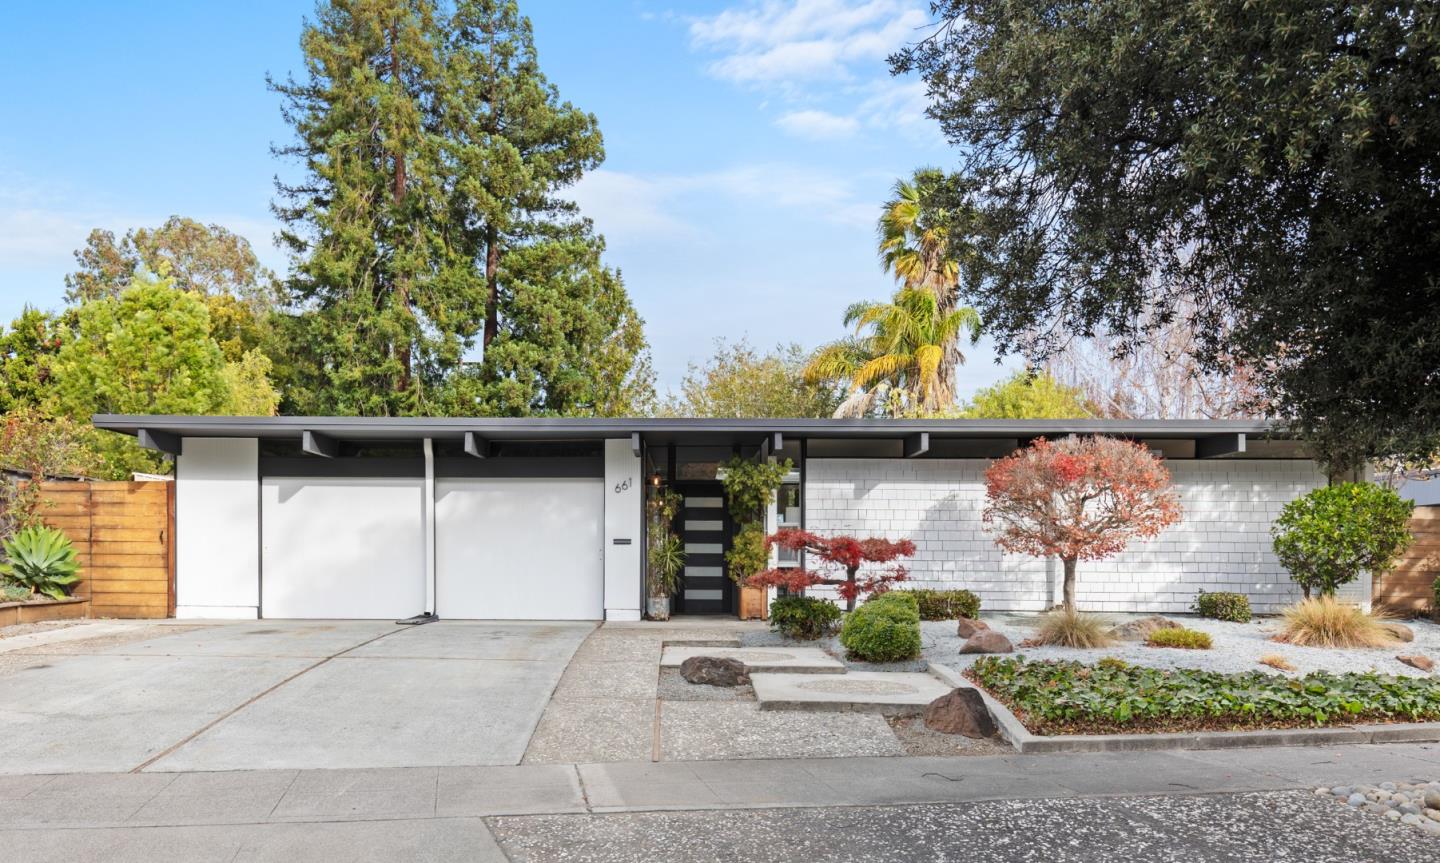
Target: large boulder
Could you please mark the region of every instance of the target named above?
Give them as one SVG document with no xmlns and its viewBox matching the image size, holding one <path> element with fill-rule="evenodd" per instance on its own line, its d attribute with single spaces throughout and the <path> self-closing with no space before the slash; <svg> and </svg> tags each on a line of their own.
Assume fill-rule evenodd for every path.
<svg viewBox="0 0 1440 863">
<path fill-rule="evenodd" d="M 1008 639 L 1002 634 L 997 631 L 986 629 L 977 632 L 968 639 L 958 652 L 962 654 L 984 654 L 1007 653 L 1013 652 L 1014 648 Z"/>
<path fill-rule="evenodd" d="M 1403 642 L 1412 642 L 1415 636 L 1413 630 L 1409 627 L 1399 622 L 1386 620 L 1379 623 L 1379 626 L 1397 640 Z"/>
<path fill-rule="evenodd" d="M 1405 664 L 1425 672 L 1429 672 L 1433 670 L 1435 666 L 1435 662 L 1425 655 L 1415 654 L 1408 655 L 1397 655 L 1396 659 Z"/>
<path fill-rule="evenodd" d="M 1180 623 L 1156 614 L 1126 622 L 1114 627 L 1109 631 L 1109 635 L 1113 638 L 1126 641 L 1142 641 L 1147 639 L 1152 632 L 1161 629 L 1177 629 L 1182 628 Z"/>
<path fill-rule="evenodd" d="M 933 701 L 924 708 L 923 719 L 926 728 L 945 734 L 958 734 L 973 738 L 987 738 L 996 734 L 996 726 L 979 692 L 972 688 L 957 688 Z"/>
<path fill-rule="evenodd" d="M 958 637 L 968 639 L 978 632 L 990 629 L 983 621 L 961 617 L 958 621 L 957 628 L 957 633 Z"/>
<path fill-rule="evenodd" d="M 748 672 L 743 662 L 735 658 L 696 656 L 684 660 L 679 668 L 682 676 L 688 683 L 731 687 L 750 683 Z"/>
</svg>

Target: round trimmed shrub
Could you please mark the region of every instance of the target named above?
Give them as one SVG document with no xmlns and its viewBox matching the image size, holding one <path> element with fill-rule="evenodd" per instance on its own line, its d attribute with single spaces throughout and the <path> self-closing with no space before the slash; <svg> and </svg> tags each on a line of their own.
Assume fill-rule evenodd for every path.
<svg viewBox="0 0 1440 863">
<path fill-rule="evenodd" d="M 775 599 L 770 606 L 771 627 L 789 637 L 802 640 L 814 640 L 830 633 L 842 615 L 838 606 L 826 599 L 803 596 L 786 596 Z"/>
<path fill-rule="evenodd" d="M 975 619 L 979 617 L 981 602 L 979 596 L 971 591 L 962 589 L 953 590 L 913 589 L 908 592 L 916 597 L 921 619 L 927 621 L 956 620 L 960 618 Z"/>
<path fill-rule="evenodd" d="M 1230 592 L 1208 592 L 1201 590 L 1191 608 L 1203 617 L 1231 622 L 1248 623 L 1253 615 L 1246 595 Z"/>
<path fill-rule="evenodd" d="M 1415 504 L 1388 488 L 1371 483 L 1349 482 L 1318 488 L 1286 504 L 1272 526 L 1273 545 L 1276 556 L 1308 598 L 1315 592 L 1332 596 L 1337 588 L 1355 580 L 1362 572 L 1369 571 L 1377 579 L 1385 573 L 1413 540 L 1407 524 Z"/>
<path fill-rule="evenodd" d="M 895 662 L 918 657 L 921 649 L 920 618 L 916 599 L 905 591 L 894 591 L 875 596 L 845 617 L 840 639 L 851 658 L 871 662 Z"/>
</svg>

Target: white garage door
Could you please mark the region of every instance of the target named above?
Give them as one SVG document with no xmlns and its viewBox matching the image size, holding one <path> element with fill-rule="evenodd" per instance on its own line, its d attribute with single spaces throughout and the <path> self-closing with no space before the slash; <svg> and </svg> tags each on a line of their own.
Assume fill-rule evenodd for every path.
<svg viewBox="0 0 1440 863">
<path fill-rule="evenodd" d="M 359 478 L 266 478 L 262 479 L 262 615 L 268 618 L 405 618 L 425 611 L 425 550 L 422 525 L 423 481 L 419 479 Z"/>
<path fill-rule="evenodd" d="M 600 479 L 469 478 L 436 480 L 436 613 L 443 619 L 603 619 L 603 483 Z"/>
</svg>

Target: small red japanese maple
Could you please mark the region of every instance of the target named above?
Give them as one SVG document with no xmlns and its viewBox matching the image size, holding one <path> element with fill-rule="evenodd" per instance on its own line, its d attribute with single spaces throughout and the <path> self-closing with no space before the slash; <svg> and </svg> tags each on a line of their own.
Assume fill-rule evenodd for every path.
<svg viewBox="0 0 1440 863">
<path fill-rule="evenodd" d="M 1064 567 L 1064 607 L 1073 612 L 1077 560 L 1100 560 L 1118 554 L 1132 538 L 1152 538 L 1181 518 L 1181 506 L 1170 484 L 1170 476 L 1163 463 L 1140 444 L 1109 437 L 1069 438 L 1055 443 L 1042 438 L 1029 447 L 993 463 L 986 472 L 987 501 L 982 520 L 994 530 L 996 544 L 1005 551 L 1060 559 Z"/>
<path fill-rule="evenodd" d="M 880 593 L 889 589 L 892 584 L 906 580 L 908 574 L 906 568 L 899 564 L 876 571 L 868 571 L 862 579 L 858 572 L 865 564 L 890 564 L 901 558 L 915 554 L 915 544 L 909 540 L 892 541 L 879 538 L 860 539 L 849 535 L 827 537 L 801 530 L 783 530 L 766 538 L 767 549 L 776 546 L 792 551 L 804 551 L 832 568 L 819 572 L 804 568 L 774 568 L 754 574 L 745 583 L 752 587 L 779 586 L 797 594 L 814 585 L 832 585 L 847 604 L 847 610 L 853 610 L 857 595 Z M 845 578 L 832 577 L 839 569 L 844 571 Z"/>
</svg>

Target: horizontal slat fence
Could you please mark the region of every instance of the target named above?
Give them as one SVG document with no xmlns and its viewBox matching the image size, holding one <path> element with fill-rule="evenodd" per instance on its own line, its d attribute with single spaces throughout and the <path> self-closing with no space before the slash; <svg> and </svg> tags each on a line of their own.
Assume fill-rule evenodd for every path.
<svg viewBox="0 0 1440 863">
<path fill-rule="evenodd" d="M 162 481 L 135 482 L 49 482 L 42 484 L 42 517 L 49 525 L 65 531 L 75 544 L 82 566 L 81 579 L 73 594 L 90 597 L 91 617 L 163 618 L 173 614 L 173 483 Z"/>
<path fill-rule="evenodd" d="M 1372 597 L 1375 603 L 1397 612 L 1423 614 L 1429 609 L 1433 600 L 1433 586 L 1440 573 L 1440 506 L 1420 506 L 1415 509 L 1410 522 L 1410 528 L 1414 536 L 1414 542 L 1392 571 L 1376 580 Z"/>
</svg>

